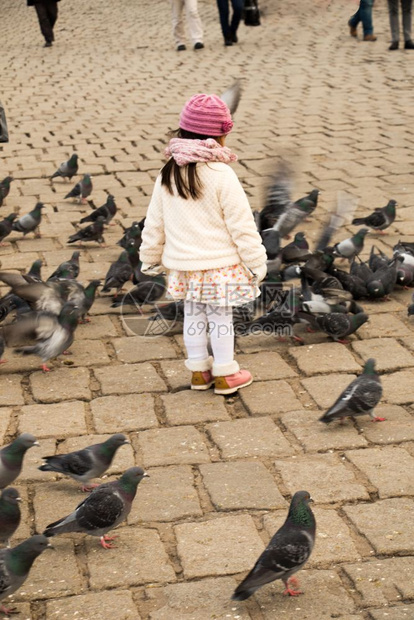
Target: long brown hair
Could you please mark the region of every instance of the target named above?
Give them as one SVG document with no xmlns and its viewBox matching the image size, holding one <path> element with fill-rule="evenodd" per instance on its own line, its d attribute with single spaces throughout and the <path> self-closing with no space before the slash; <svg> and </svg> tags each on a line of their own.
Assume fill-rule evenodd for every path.
<svg viewBox="0 0 414 620">
<path fill-rule="evenodd" d="M 170 194 L 174 194 L 173 184 L 172 179 L 174 179 L 174 184 L 179 196 L 185 199 L 191 198 L 196 199 L 201 198 L 203 186 L 198 174 L 196 166 L 197 162 L 192 162 L 184 166 L 178 166 L 173 157 L 171 157 L 161 170 L 161 184 L 165 186 Z M 186 139 L 198 139 L 205 140 L 213 137 L 190 132 L 180 128 L 170 133 L 171 136 Z M 220 142 L 221 137 L 214 137 L 212 138 Z"/>
</svg>

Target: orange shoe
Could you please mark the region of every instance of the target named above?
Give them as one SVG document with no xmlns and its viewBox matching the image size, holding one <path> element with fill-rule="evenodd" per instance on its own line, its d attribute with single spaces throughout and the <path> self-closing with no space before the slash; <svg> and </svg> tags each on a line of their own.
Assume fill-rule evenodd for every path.
<svg viewBox="0 0 414 620">
<path fill-rule="evenodd" d="M 191 389 L 200 391 L 207 390 L 214 384 L 214 378 L 210 370 L 205 371 L 193 371 L 191 381 Z"/>
<path fill-rule="evenodd" d="M 375 35 L 371 34 L 367 35 L 366 34 L 363 38 L 364 41 L 370 41 L 372 42 L 377 40 L 377 37 Z"/>
</svg>

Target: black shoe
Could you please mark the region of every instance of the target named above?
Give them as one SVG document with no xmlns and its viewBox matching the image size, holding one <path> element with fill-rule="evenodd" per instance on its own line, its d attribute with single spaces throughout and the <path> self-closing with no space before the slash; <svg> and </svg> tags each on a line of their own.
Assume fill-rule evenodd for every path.
<svg viewBox="0 0 414 620">
<path fill-rule="evenodd" d="M 204 48 L 204 44 L 201 42 L 196 42 L 194 46 L 194 50 L 202 49 Z"/>
<path fill-rule="evenodd" d="M 232 39 L 233 43 L 238 43 L 238 38 L 236 33 L 232 33 Z"/>
<path fill-rule="evenodd" d="M 397 50 L 399 46 L 399 42 L 397 41 L 392 41 L 388 49 L 392 51 L 393 50 Z"/>
<path fill-rule="evenodd" d="M 233 44 L 233 40 L 231 39 L 225 39 L 225 46 L 232 46 Z"/>
<path fill-rule="evenodd" d="M 181 45 L 178 45 L 176 49 L 178 50 L 176 51 L 184 51 L 186 50 L 186 46 L 183 44 L 179 44 Z"/>
<path fill-rule="evenodd" d="M 405 41 L 405 49 L 414 49 L 414 44 L 412 40 L 409 40 Z"/>
<path fill-rule="evenodd" d="M 52 43 L 51 41 L 47 41 L 44 46 L 45 48 L 48 47 L 52 47 Z"/>
</svg>

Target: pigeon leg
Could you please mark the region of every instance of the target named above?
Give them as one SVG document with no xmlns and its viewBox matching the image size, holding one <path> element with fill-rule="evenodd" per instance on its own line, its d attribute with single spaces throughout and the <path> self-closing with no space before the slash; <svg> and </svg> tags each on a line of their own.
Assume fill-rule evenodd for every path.
<svg viewBox="0 0 414 620">
<path fill-rule="evenodd" d="M 296 578 L 291 578 L 287 580 L 283 580 L 283 581 L 285 585 L 285 589 L 283 593 L 283 595 L 293 596 L 297 596 L 303 593 L 302 592 L 302 591 L 297 590 L 293 590 L 293 589 L 289 587 L 290 582 L 294 587 L 298 587 L 298 582 Z"/>
<path fill-rule="evenodd" d="M 306 331 L 309 333 L 314 333 L 317 331 L 309 327 L 306 327 Z"/>
<path fill-rule="evenodd" d="M 3 359 L 0 359 L 0 364 L 3 364 L 7 363 L 7 360 Z"/>
<path fill-rule="evenodd" d="M 50 372 L 51 370 L 52 369 L 48 368 L 47 364 L 45 363 L 41 365 L 43 372 Z"/>
<path fill-rule="evenodd" d="M 86 485 L 82 485 L 81 490 L 83 492 L 90 492 L 95 488 L 96 488 L 101 485 L 97 484 L 93 483 L 94 484 Z"/>
<path fill-rule="evenodd" d="M 304 344 L 304 340 L 303 339 L 299 337 L 294 335 L 293 337 L 292 335 L 292 338 L 293 340 L 298 342 L 303 345 Z"/>
<path fill-rule="evenodd" d="M 7 616 L 17 613 L 15 610 L 15 608 L 6 608 L 5 606 L 1 605 L 0 606 L 0 611 L 6 615 Z"/>
<path fill-rule="evenodd" d="M 115 545 L 113 545 L 109 542 L 107 541 L 111 541 L 115 539 L 116 537 L 117 536 L 111 537 L 105 535 L 100 538 L 100 542 L 101 546 L 105 549 L 108 549 L 115 548 Z"/>
<path fill-rule="evenodd" d="M 4 242 L 0 243 L 0 247 L 6 247 L 10 245 L 10 244 L 9 242 L 3 243 Z"/>
<path fill-rule="evenodd" d="M 376 416 L 371 419 L 372 422 L 379 422 L 384 421 L 387 419 L 383 417 L 380 417 Z"/>
<path fill-rule="evenodd" d="M 336 342 L 340 343 L 344 345 L 346 345 L 350 343 L 350 341 L 349 340 L 337 339 L 336 338 Z"/>
<path fill-rule="evenodd" d="M 35 234 L 35 238 L 41 238 L 41 233 L 37 231 L 33 234 Z"/>
</svg>

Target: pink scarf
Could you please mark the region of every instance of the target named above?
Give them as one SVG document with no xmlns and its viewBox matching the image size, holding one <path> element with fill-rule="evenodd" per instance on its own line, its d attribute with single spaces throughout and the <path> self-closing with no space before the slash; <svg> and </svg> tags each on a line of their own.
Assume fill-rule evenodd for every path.
<svg viewBox="0 0 414 620">
<path fill-rule="evenodd" d="M 218 162 L 229 163 L 237 160 L 237 156 L 227 147 L 221 147 L 212 137 L 206 140 L 173 138 L 170 141 L 168 146 L 165 151 L 166 157 L 173 157 L 176 162 L 179 166 L 184 166 L 192 162 Z"/>
</svg>

